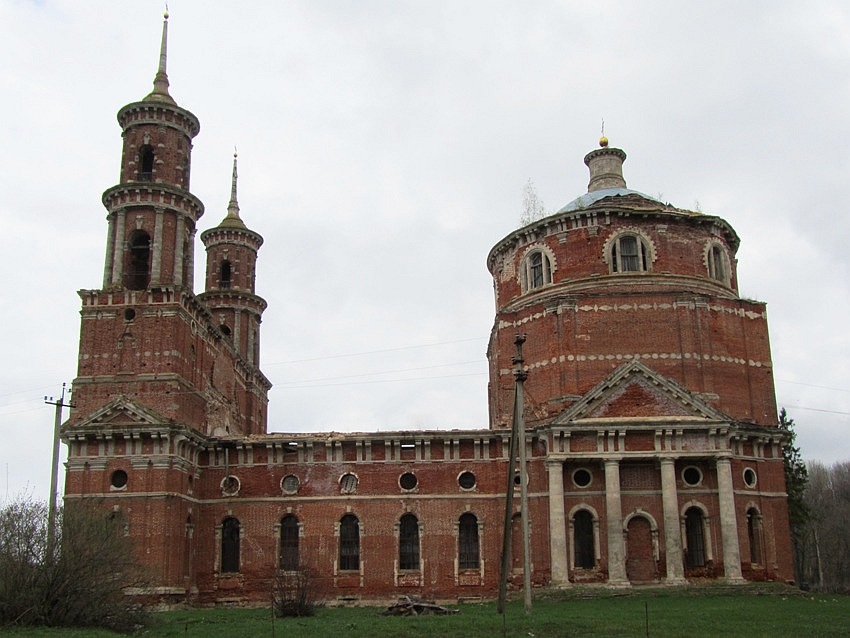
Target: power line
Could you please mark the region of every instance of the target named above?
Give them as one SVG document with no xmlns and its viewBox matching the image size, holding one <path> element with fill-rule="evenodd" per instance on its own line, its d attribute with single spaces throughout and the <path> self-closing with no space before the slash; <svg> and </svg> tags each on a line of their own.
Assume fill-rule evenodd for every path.
<svg viewBox="0 0 850 638">
<path fill-rule="evenodd" d="M 323 383 L 308 385 L 292 385 L 280 388 L 284 390 L 301 389 L 307 389 L 323 387 L 332 387 L 354 385 L 360 385 L 380 383 L 388 383 L 412 381 L 417 381 L 454 378 L 460 377 L 481 376 L 486 375 L 486 372 L 474 373 L 450 375 L 423 377 L 416 377 L 406 378 L 363 381 L 356 381 L 345 383 Z"/>
<path fill-rule="evenodd" d="M 833 414 L 850 416 L 850 412 L 832 410 L 816 408 L 812 408 L 800 406 L 789 406 L 794 409 L 810 411 Z"/>
<path fill-rule="evenodd" d="M 392 348 L 374 350 L 317 357 L 269 363 L 263 363 L 264 367 L 288 364 L 327 360 L 332 359 L 347 358 L 375 354 L 417 349 L 483 340 L 483 337 L 476 337 L 457 340 L 414 345 L 403 346 Z"/>
<path fill-rule="evenodd" d="M 842 392 L 850 393 L 850 389 L 844 389 L 831 387 L 801 382 L 787 380 L 777 379 L 777 382 L 804 386 L 809 387 L 824 389 Z"/>
<path fill-rule="evenodd" d="M 389 370 L 331 377 L 308 379 L 301 379 L 276 383 L 276 386 L 283 385 L 329 381 L 353 378 L 357 378 L 403 372 L 407 372 L 432 369 L 483 363 L 479 360 L 442 364 L 410 368 Z"/>
</svg>

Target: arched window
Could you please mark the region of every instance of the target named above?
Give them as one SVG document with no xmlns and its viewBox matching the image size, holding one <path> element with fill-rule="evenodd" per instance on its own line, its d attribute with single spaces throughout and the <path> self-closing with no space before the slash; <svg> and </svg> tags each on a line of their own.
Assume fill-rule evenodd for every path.
<svg viewBox="0 0 850 638">
<path fill-rule="evenodd" d="M 138 166 L 139 166 L 138 179 L 140 181 L 152 181 L 152 174 L 154 166 L 154 153 L 153 148 L 149 145 L 145 145 L 140 148 Z"/>
<path fill-rule="evenodd" d="M 460 516 L 458 530 L 458 541 L 459 561 L 458 565 L 460 569 L 478 569 L 480 564 L 479 551 L 479 545 L 478 522 L 474 514 L 468 512 Z"/>
<path fill-rule="evenodd" d="M 750 551 L 750 559 L 752 564 L 759 565 L 763 563 L 762 546 L 762 524 L 761 515 L 755 507 L 747 510 L 747 528 Z"/>
<path fill-rule="evenodd" d="M 543 286 L 552 283 L 552 266 L 550 256 L 542 250 L 531 250 L 524 258 L 520 274 L 523 293 Z"/>
<path fill-rule="evenodd" d="M 130 236 L 128 243 L 128 261 L 125 273 L 125 287 L 132 290 L 143 290 L 147 288 L 149 281 L 150 257 L 151 242 L 149 234 L 142 230 L 135 230 Z"/>
<path fill-rule="evenodd" d="M 238 573 L 240 570 L 240 524 L 237 518 L 229 517 L 223 520 L 221 531 L 221 573 Z"/>
<path fill-rule="evenodd" d="M 592 569 L 595 567 L 594 535 L 593 522 L 593 515 L 587 510 L 582 509 L 575 512 L 573 519 L 574 549 L 575 568 Z"/>
<path fill-rule="evenodd" d="M 417 518 L 412 514 L 406 514 L 401 517 L 399 525 L 399 569 L 410 570 L 418 570 L 420 566 L 419 537 L 419 526 Z"/>
<path fill-rule="evenodd" d="M 687 567 L 692 568 L 704 567 L 706 563 L 704 519 L 702 510 L 697 507 L 690 507 L 685 513 L 685 524 L 686 544 L 687 548 L 686 555 L 686 563 Z"/>
<path fill-rule="evenodd" d="M 339 529 L 339 570 L 359 570 L 359 522 L 356 516 L 350 514 L 346 514 L 341 518 Z"/>
<path fill-rule="evenodd" d="M 612 244 L 611 251 L 611 264 L 612 272 L 616 273 L 629 272 L 643 272 L 649 269 L 648 249 L 642 238 L 635 234 L 626 233 L 617 237 Z"/>
<path fill-rule="evenodd" d="M 221 262 L 220 268 L 219 287 L 222 289 L 229 289 L 231 286 L 231 265 L 229 261 L 225 260 Z"/>
<path fill-rule="evenodd" d="M 287 514 L 281 521 L 280 534 L 280 569 L 289 571 L 293 571 L 299 569 L 299 527 L 297 517 L 291 514 Z"/>
<path fill-rule="evenodd" d="M 722 246 L 718 243 L 713 243 L 708 250 L 706 256 L 709 277 L 726 285 L 730 284 L 730 271 L 729 260 L 726 252 Z"/>
</svg>

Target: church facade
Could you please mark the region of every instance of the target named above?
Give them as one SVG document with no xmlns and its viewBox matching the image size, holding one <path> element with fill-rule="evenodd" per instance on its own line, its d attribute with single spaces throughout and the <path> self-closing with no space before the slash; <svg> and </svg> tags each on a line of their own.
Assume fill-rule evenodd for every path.
<svg viewBox="0 0 850 638">
<path fill-rule="evenodd" d="M 68 448 L 65 500 L 96 499 L 120 520 L 149 572 L 151 587 L 141 593 L 167 602 L 240 603 L 267 601 L 276 572 L 309 569 L 327 601 L 375 601 L 410 593 L 438 599 L 492 599 L 498 588 L 507 485 L 527 490 L 531 580 L 537 586 L 680 584 L 709 578 L 734 582 L 793 579 L 791 545 L 765 304 L 739 297 L 735 256 L 740 238 L 720 217 L 679 209 L 627 188 L 622 169 L 626 154 L 602 141 L 584 158 L 590 172 L 589 191 L 560 210 L 504 236 L 486 258 L 496 294 L 496 314 L 488 348 L 490 424 L 484 429 L 284 434 L 267 432 L 268 380 L 260 370 L 260 325 L 266 303 L 256 292 L 258 255 L 264 239 L 244 223 L 238 206 L 235 157 L 231 200 L 223 221 L 199 234 L 206 251 L 205 291 L 194 293 L 195 240 L 204 206 L 190 191 L 191 149 L 200 121 L 171 98 L 166 71 L 166 21 L 153 92 L 118 111 L 123 140 L 119 183 L 102 195 L 108 221 L 103 283 L 100 289 L 81 290 L 81 337 L 73 410 L 61 433 Z M 516 371 L 516 335 L 524 334 L 526 476 L 520 476 L 509 453 Z M 512 504 L 511 582 L 521 583 L 520 499 Z"/>
</svg>

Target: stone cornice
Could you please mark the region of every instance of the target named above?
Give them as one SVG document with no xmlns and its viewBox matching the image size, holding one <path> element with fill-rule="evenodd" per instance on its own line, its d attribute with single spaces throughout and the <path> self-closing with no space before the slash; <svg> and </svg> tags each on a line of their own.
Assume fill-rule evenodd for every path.
<svg viewBox="0 0 850 638">
<path fill-rule="evenodd" d="M 137 208 L 166 207 L 188 216 L 195 222 L 204 214 L 204 205 L 200 200 L 188 191 L 164 182 L 126 182 L 114 186 L 106 190 L 102 196 L 102 202 L 111 215 L 119 211 L 129 211 Z"/>
<path fill-rule="evenodd" d="M 723 235 L 733 254 L 737 252 L 740 240 L 737 234 L 728 222 L 718 216 L 701 214 L 657 203 L 650 200 L 640 199 L 646 205 L 642 207 L 619 205 L 612 205 L 604 200 L 584 209 L 554 214 L 517 229 L 497 242 L 488 254 L 486 262 L 489 272 L 494 273 L 497 258 L 502 254 L 552 235 L 609 223 L 612 216 L 629 218 L 658 219 L 666 221 L 681 221 L 703 225 L 707 224 L 716 226 Z"/>
<path fill-rule="evenodd" d="M 189 111 L 176 105 L 158 101 L 144 101 L 134 102 L 126 105 L 119 110 L 117 117 L 119 123 L 123 130 L 136 125 L 150 124 L 170 127 L 185 133 L 192 139 L 200 132 L 200 124 L 198 118 Z M 167 112 L 173 114 L 171 119 L 162 116 Z"/>
</svg>

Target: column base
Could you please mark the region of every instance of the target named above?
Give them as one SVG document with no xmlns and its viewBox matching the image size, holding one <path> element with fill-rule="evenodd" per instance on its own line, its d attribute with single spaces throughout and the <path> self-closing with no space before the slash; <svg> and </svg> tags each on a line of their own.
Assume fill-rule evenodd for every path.
<svg viewBox="0 0 850 638">
<path fill-rule="evenodd" d="M 667 586 L 679 586 L 688 585 L 689 581 L 683 577 L 670 577 L 664 579 L 663 584 Z"/>
<path fill-rule="evenodd" d="M 736 585 L 740 585 L 745 584 L 749 581 L 740 576 L 732 576 L 723 578 L 726 584 Z"/>
<path fill-rule="evenodd" d="M 629 588 L 632 586 L 630 581 L 623 579 L 613 579 L 609 580 L 605 583 L 606 587 L 613 588 Z"/>
</svg>

